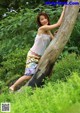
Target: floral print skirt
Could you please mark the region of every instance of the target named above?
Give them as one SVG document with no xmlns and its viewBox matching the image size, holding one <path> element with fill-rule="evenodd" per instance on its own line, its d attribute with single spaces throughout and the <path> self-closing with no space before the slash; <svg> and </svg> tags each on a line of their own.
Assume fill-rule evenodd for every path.
<svg viewBox="0 0 80 113">
<path fill-rule="evenodd" d="M 31 75 L 31 77 L 34 73 L 35 75 L 37 64 L 38 66 L 39 61 L 41 57 L 39 57 L 31 53 L 31 51 L 29 51 L 27 55 L 26 64 L 25 71 L 24 75 L 28 76 Z"/>
</svg>

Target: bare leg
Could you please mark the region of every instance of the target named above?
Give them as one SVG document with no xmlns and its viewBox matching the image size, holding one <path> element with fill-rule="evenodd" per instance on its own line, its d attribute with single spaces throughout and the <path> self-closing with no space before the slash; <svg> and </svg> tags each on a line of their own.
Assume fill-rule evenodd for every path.
<svg viewBox="0 0 80 113">
<path fill-rule="evenodd" d="M 20 77 L 9 89 L 13 91 L 14 91 L 16 87 L 24 81 L 27 80 L 28 80 L 33 76 L 28 75 L 30 76 L 23 75 L 25 76 Z"/>
</svg>

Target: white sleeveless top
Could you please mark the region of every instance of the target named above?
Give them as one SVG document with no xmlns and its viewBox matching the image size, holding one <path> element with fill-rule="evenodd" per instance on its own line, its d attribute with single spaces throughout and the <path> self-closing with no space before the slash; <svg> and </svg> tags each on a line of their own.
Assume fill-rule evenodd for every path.
<svg viewBox="0 0 80 113">
<path fill-rule="evenodd" d="M 33 44 L 32 48 L 29 49 L 37 54 L 42 56 L 45 50 L 49 44 L 51 40 L 50 35 L 46 34 L 42 34 L 38 35 L 38 33 L 35 38 L 34 45 Z"/>
</svg>

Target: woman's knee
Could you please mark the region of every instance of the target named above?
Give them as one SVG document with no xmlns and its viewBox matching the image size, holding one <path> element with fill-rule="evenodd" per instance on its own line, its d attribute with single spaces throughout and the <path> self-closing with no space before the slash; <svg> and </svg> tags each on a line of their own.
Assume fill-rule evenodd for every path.
<svg viewBox="0 0 80 113">
<path fill-rule="evenodd" d="M 27 80 L 29 79 L 33 76 L 29 75 L 24 75 L 26 81 Z"/>
</svg>

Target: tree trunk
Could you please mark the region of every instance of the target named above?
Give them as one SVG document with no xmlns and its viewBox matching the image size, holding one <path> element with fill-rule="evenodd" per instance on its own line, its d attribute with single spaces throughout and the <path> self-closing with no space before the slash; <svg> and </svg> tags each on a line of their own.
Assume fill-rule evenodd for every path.
<svg viewBox="0 0 80 113">
<path fill-rule="evenodd" d="M 51 74 L 53 67 L 55 63 L 55 62 L 64 48 L 64 47 L 68 41 L 72 32 L 72 31 L 74 27 L 74 26 L 77 16 L 79 9 L 79 5 L 67 5 L 64 16 L 63 21 L 55 37 L 55 39 L 53 39 L 45 51 L 42 57 L 41 58 L 39 63 L 36 69 L 36 72 L 31 79 L 27 82 L 26 86 L 30 86 L 33 87 L 37 86 L 41 86 L 45 77 L 49 77 Z M 75 2 L 76 2 L 76 0 L 71 0 Z M 78 3 L 80 1 L 78 0 L 77 0 Z"/>
</svg>

